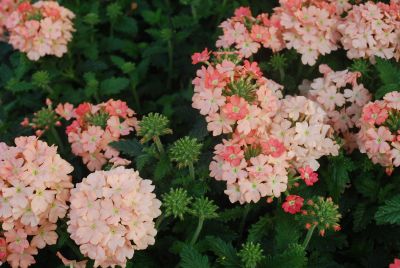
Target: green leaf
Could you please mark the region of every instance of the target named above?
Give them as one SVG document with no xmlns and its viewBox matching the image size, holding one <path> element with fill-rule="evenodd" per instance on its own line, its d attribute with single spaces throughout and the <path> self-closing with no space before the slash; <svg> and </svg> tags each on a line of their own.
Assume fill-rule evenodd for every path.
<svg viewBox="0 0 400 268">
<path fill-rule="evenodd" d="M 208 249 L 218 256 L 218 260 L 217 260 L 222 266 L 227 267 L 233 268 L 235 267 L 240 268 L 240 260 L 237 255 L 237 252 L 231 243 L 226 242 L 220 238 L 212 236 L 207 236 L 205 239 L 207 243 L 208 247 Z"/>
<path fill-rule="evenodd" d="M 218 220 L 225 222 L 233 221 L 239 219 L 243 216 L 243 207 L 241 206 L 236 206 L 236 207 L 228 209 L 226 209 L 223 211 L 219 213 L 219 217 Z"/>
<path fill-rule="evenodd" d="M 305 249 L 301 245 L 297 244 L 291 244 L 283 253 L 273 256 L 268 256 L 258 267 L 279 268 L 284 268 L 288 267 L 293 268 L 301 268 L 306 267 L 307 260 L 306 255 Z"/>
<path fill-rule="evenodd" d="M 400 81 L 400 72 L 399 68 L 388 60 L 383 59 L 381 58 L 377 58 L 376 61 L 376 65 L 375 65 L 378 72 L 379 77 L 383 83 L 383 84 L 387 85 L 392 84 L 398 84 Z"/>
<path fill-rule="evenodd" d="M 247 240 L 250 242 L 256 242 L 260 241 L 272 225 L 271 226 L 271 221 L 270 217 L 266 216 L 262 217 L 255 223 L 249 228 L 249 231 Z"/>
<path fill-rule="evenodd" d="M 136 139 L 132 139 L 134 140 L 122 140 L 113 142 L 109 144 L 112 147 L 125 154 L 129 156 L 136 157 L 142 155 L 143 147 L 143 145 Z"/>
<path fill-rule="evenodd" d="M 389 84 L 381 86 L 377 91 L 376 90 L 375 97 L 376 99 L 380 99 L 385 95 L 390 92 L 394 91 L 398 91 L 400 89 L 400 85 L 399 83 L 397 84 Z M 400 76 L 400 71 L 399 74 Z"/>
<path fill-rule="evenodd" d="M 156 24 L 160 21 L 162 12 L 161 9 L 157 9 L 157 11 L 145 10 L 142 13 L 142 15 L 145 21 L 151 25 L 155 25 Z"/>
<path fill-rule="evenodd" d="M 123 90 L 128 87 L 129 83 L 129 81 L 128 79 L 119 77 L 120 78 L 112 77 L 101 82 L 101 87 L 100 85 L 101 90 L 101 93 L 105 95 L 111 95 L 120 93 Z"/>
<path fill-rule="evenodd" d="M 19 81 L 13 78 L 7 82 L 6 89 L 10 91 L 15 93 L 20 92 L 25 92 L 30 90 L 34 88 L 33 84 L 28 82 L 23 81 Z"/>
<path fill-rule="evenodd" d="M 300 237 L 300 233 L 298 229 L 294 223 L 293 225 L 293 218 L 287 217 L 283 218 L 281 218 L 277 221 L 280 223 L 276 225 L 275 229 L 276 233 L 275 238 L 276 242 L 275 246 L 276 250 L 280 252 L 284 250 L 289 246 L 287 245 L 298 243 L 298 241 Z"/>
<path fill-rule="evenodd" d="M 127 34 L 132 38 L 133 37 L 137 34 L 138 30 L 138 28 L 136 20 L 134 18 L 126 16 L 124 16 L 118 20 L 114 27 L 116 31 L 121 32 Z"/>
<path fill-rule="evenodd" d="M 152 156 L 146 153 L 145 153 L 141 155 L 140 154 L 137 158 L 136 156 L 136 167 L 140 172 L 145 166 L 150 160 L 151 160 Z"/>
<path fill-rule="evenodd" d="M 386 223 L 395 224 L 400 224 L 400 195 L 395 196 L 389 200 L 387 200 L 383 206 L 379 207 L 377 212 L 375 215 L 375 219 L 378 225 L 379 224 L 388 224 Z"/>
<path fill-rule="evenodd" d="M 374 216 L 376 209 L 369 207 L 367 207 L 367 204 L 363 203 L 359 203 L 356 207 L 353 212 L 353 219 L 354 217 L 353 225 L 353 229 L 356 233 L 357 232 L 364 230 L 369 223 L 370 223 Z"/>
<path fill-rule="evenodd" d="M 349 173 L 355 168 L 354 164 L 348 156 L 344 156 L 342 152 L 339 156 L 335 157 L 331 157 L 328 167 L 325 172 L 326 181 L 330 195 L 337 201 L 340 195 L 340 194 L 344 192 L 345 188 L 350 181 L 350 177 Z"/>
<path fill-rule="evenodd" d="M 158 163 L 157 163 L 155 168 L 154 171 L 154 177 L 156 180 L 160 180 L 164 178 L 171 169 L 171 164 L 169 158 L 165 157 L 162 157 Z"/>
<path fill-rule="evenodd" d="M 180 253 L 181 261 L 179 267 L 184 268 L 208 268 L 212 267 L 210 265 L 207 257 L 202 255 L 193 247 L 188 245 L 184 245 Z"/>
</svg>

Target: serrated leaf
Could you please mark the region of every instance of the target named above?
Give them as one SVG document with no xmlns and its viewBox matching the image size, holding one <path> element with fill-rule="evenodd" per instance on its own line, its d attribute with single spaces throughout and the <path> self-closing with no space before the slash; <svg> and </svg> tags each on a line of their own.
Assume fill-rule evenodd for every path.
<svg viewBox="0 0 400 268">
<path fill-rule="evenodd" d="M 350 181 L 350 172 L 355 168 L 354 164 L 349 157 L 345 156 L 341 153 L 338 157 L 332 157 L 327 169 L 325 173 L 326 181 L 330 195 L 337 201 L 341 193 L 343 193 L 346 187 Z"/>
<path fill-rule="evenodd" d="M 272 222 L 270 217 L 266 216 L 262 217 L 255 223 L 249 228 L 249 231 L 247 240 L 251 242 L 256 242 L 260 241 L 269 229 L 271 226 Z"/>
<path fill-rule="evenodd" d="M 184 245 L 180 253 L 181 261 L 179 265 L 179 267 L 184 268 L 208 268 L 212 267 L 210 265 L 207 257 L 202 255 L 193 247 L 189 245 Z"/>
<path fill-rule="evenodd" d="M 239 206 L 236 206 L 236 207 L 228 209 L 226 209 L 223 211 L 219 213 L 218 221 L 219 220 L 225 222 L 233 221 L 239 219 L 243 216 L 243 207 Z"/>
<path fill-rule="evenodd" d="M 146 154 L 139 155 L 135 160 L 136 164 L 136 168 L 140 171 L 144 168 L 145 165 L 149 162 L 152 157 L 148 154 L 144 153 Z"/>
<path fill-rule="evenodd" d="M 379 76 L 384 85 L 394 84 L 398 84 L 400 81 L 400 69 L 395 65 L 388 60 L 383 59 L 381 58 L 377 58 L 376 61 L 376 68 L 378 71 Z"/>
<path fill-rule="evenodd" d="M 231 243 L 226 242 L 220 238 L 212 236 L 207 236 L 205 239 L 207 243 L 208 249 L 218 256 L 218 260 L 217 260 L 222 266 L 227 267 L 233 268 L 235 267 L 240 268 L 240 260 L 237 255 L 237 252 Z"/>
<path fill-rule="evenodd" d="M 143 11 L 141 15 L 142 15 L 145 21 L 151 25 L 155 25 L 156 24 L 160 21 L 161 17 L 161 13 L 162 13 L 161 9 L 157 9 L 156 11 L 146 10 Z"/>
<path fill-rule="evenodd" d="M 385 95 L 390 92 L 394 91 L 398 91 L 400 87 L 400 83 L 396 83 L 398 84 L 387 84 L 382 86 L 376 91 L 375 96 L 376 99 L 380 99 Z M 400 76 L 400 71 L 399 74 Z"/>
<path fill-rule="evenodd" d="M 378 225 L 379 224 L 400 224 L 400 195 L 395 196 L 389 200 L 387 200 L 383 206 L 379 207 L 377 212 L 375 215 L 375 219 Z"/>
<path fill-rule="evenodd" d="M 129 80 L 125 78 L 120 77 L 116 78 L 117 77 L 112 77 L 101 82 L 101 87 L 100 85 L 101 91 L 101 93 L 105 95 L 111 95 L 120 93 L 123 90 L 128 87 L 129 83 Z"/>
<path fill-rule="evenodd" d="M 365 203 L 361 203 L 356 206 L 356 207 L 353 212 L 353 231 L 358 232 L 366 228 L 366 227 L 373 218 L 375 213 L 375 209 L 367 206 Z"/>
<path fill-rule="evenodd" d="M 294 268 L 301 268 L 306 267 L 307 261 L 305 249 L 301 245 L 297 244 L 291 244 L 283 253 L 273 256 L 268 256 L 258 267 L 279 268 L 287 267 Z"/>
<path fill-rule="evenodd" d="M 276 233 L 275 238 L 276 244 L 275 242 L 275 247 L 277 251 L 282 251 L 287 248 L 289 244 L 293 244 L 298 243 L 298 241 L 300 237 L 300 233 L 299 231 L 293 223 L 293 219 L 287 218 L 281 218 L 275 228 Z"/>
<path fill-rule="evenodd" d="M 143 146 L 138 140 L 134 139 L 132 140 L 122 140 L 113 142 L 109 144 L 111 146 L 121 152 L 127 155 L 134 157 L 136 157 L 142 154 L 143 148 Z"/>
<path fill-rule="evenodd" d="M 159 180 L 164 178 L 171 169 L 171 165 L 170 160 L 166 157 L 162 157 L 156 165 L 154 171 L 154 179 Z"/>
<path fill-rule="evenodd" d="M 114 27 L 116 31 L 124 33 L 129 34 L 131 38 L 135 36 L 137 34 L 138 30 L 137 22 L 134 18 L 126 16 L 124 16 L 118 20 Z"/>
</svg>

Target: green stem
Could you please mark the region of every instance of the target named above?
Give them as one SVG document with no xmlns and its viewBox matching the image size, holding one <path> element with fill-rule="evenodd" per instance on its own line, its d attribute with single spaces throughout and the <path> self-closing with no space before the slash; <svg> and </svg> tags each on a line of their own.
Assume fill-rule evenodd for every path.
<svg viewBox="0 0 400 268">
<path fill-rule="evenodd" d="M 159 137 L 158 136 L 154 136 L 156 137 L 153 137 L 153 140 L 156 145 L 157 149 L 158 149 L 159 153 L 163 155 L 165 152 L 164 148 Z"/>
<path fill-rule="evenodd" d="M 202 229 L 204 221 L 204 217 L 202 216 L 199 217 L 199 218 L 197 227 L 190 243 L 190 245 L 194 245 L 196 242 Z"/>
<path fill-rule="evenodd" d="M 64 148 L 63 143 L 57 131 L 54 126 L 51 126 L 50 129 L 49 129 L 54 141 L 59 148 L 61 152 L 64 152 Z"/>
<path fill-rule="evenodd" d="M 168 40 L 168 44 L 167 42 L 168 48 L 168 57 L 169 61 L 168 68 L 168 76 L 167 85 L 167 89 L 170 89 L 171 87 L 172 78 L 173 68 L 173 45 L 171 40 Z"/>
<path fill-rule="evenodd" d="M 136 86 L 133 82 L 132 84 L 132 92 L 134 100 L 136 106 L 137 112 L 140 112 L 141 109 L 140 104 L 139 98 L 136 88 Z"/>
<path fill-rule="evenodd" d="M 284 68 L 283 70 L 283 68 L 279 68 L 280 80 L 282 81 L 280 81 L 282 84 L 285 78 Z"/>
<path fill-rule="evenodd" d="M 316 225 L 313 225 L 308 231 L 305 239 L 303 243 L 303 248 L 306 249 L 312 236 L 314 231 L 316 227 Z"/>
<path fill-rule="evenodd" d="M 190 177 L 193 179 L 191 180 L 195 180 L 195 173 L 194 166 L 192 162 L 190 162 L 188 167 L 189 169 Z"/>
<path fill-rule="evenodd" d="M 158 232 L 159 231 L 159 227 L 164 219 L 164 214 L 161 214 L 157 219 L 155 223 L 155 228 Z"/>
<path fill-rule="evenodd" d="M 251 204 L 249 203 L 245 205 L 245 207 L 242 217 L 239 227 L 240 233 L 239 232 L 239 237 L 241 238 L 243 234 L 244 228 L 247 218 L 248 215 L 251 209 Z"/>
<path fill-rule="evenodd" d="M 197 21 L 197 12 L 196 7 L 192 4 L 191 3 L 191 8 L 192 16 L 195 21 Z"/>
</svg>

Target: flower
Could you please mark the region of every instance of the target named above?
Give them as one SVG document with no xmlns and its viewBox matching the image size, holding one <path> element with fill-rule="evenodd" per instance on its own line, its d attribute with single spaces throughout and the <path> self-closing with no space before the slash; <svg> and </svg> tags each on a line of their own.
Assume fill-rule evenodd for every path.
<svg viewBox="0 0 400 268">
<path fill-rule="evenodd" d="M 357 146 L 354 142 L 360 124 L 359 120 L 364 106 L 370 101 L 371 95 L 367 89 L 361 84 L 357 84 L 357 79 L 360 75 L 360 73 L 347 70 L 338 71 L 334 71 L 327 65 L 321 63 L 319 70 L 323 77 L 314 79 L 306 88 L 306 93 L 307 97 L 319 103 L 326 113 L 328 118 L 327 122 L 335 131 L 337 135 L 344 139 L 344 147 L 349 153 Z"/>
<path fill-rule="evenodd" d="M 2 153 L 0 157 L 0 183 L 2 187 L 0 191 L 0 217 L 7 247 L 7 260 L 12 267 L 26 267 L 36 262 L 32 256 L 37 254 L 37 249 L 41 249 L 48 245 L 56 244 L 58 236 L 55 230 L 58 219 L 65 216 L 69 199 L 69 191 L 73 186 L 70 174 L 73 170 L 72 166 L 60 157 L 57 153 L 56 147 L 50 146 L 34 137 L 17 137 L 15 141 L 16 146 L 10 146 L 0 143 Z M 0 250 L 0 259 L 4 259 L 5 255 Z"/>
<path fill-rule="evenodd" d="M 200 62 L 207 62 L 209 58 L 210 53 L 206 47 L 201 53 L 194 53 L 192 56 L 192 64 L 194 64 L 194 65 Z"/>
<path fill-rule="evenodd" d="M 367 153 L 368 157 L 375 163 L 378 163 L 386 168 L 387 171 L 393 171 L 393 168 L 400 165 L 399 142 L 399 134 L 397 130 L 399 121 L 400 123 L 400 107 L 396 105 L 396 99 L 398 96 L 398 91 L 386 93 L 383 99 L 368 103 L 363 109 L 360 119 L 361 128 L 357 136 L 357 142 L 361 152 L 363 153 Z"/>
<path fill-rule="evenodd" d="M 18 6 L 5 20 L 5 25 L 9 35 L 9 42 L 14 48 L 26 53 L 29 59 L 35 61 L 46 55 L 53 55 L 60 57 L 67 52 L 67 45 L 72 39 L 72 33 L 74 30 L 72 20 L 75 16 L 71 11 L 61 6 L 57 2 L 51 1 L 39 1 L 31 5 L 29 2 L 21 2 Z M 33 17 L 38 18 L 34 20 L 30 19 Z"/>
<path fill-rule="evenodd" d="M 58 113 L 62 116 L 61 114 L 65 114 L 65 109 L 68 109 L 68 118 L 73 121 L 67 126 L 66 130 L 72 151 L 75 155 L 80 156 L 90 171 L 98 170 L 108 163 L 114 166 L 123 165 L 127 165 L 131 162 L 118 156 L 119 152 L 108 145 L 112 142 L 118 141 L 121 137 L 129 135 L 138 125 L 137 119 L 134 117 L 135 112 L 127 106 L 126 102 L 111 99 L 105 102 L 96 105 L 89 103 L 82 103 L 75 108 L 71 110 L 71 106 L 67 104 L 59 105 Z"/>
<path fill-rule="evenodd" d="M 308 166 L 307 166 L 303 168 L 299 168 L 299 170 L 301 177 L 305 182 L 307 186 L 311 186 L 316 182 L 318 181 L 318 174 Z"/>
<path fill-rule="evenodd" d="M 238 96 L 234 95 L 235 96 L 228 97 L 228 102 L 222 107 L 222 111 L 226 116 L 228 119 L 235 120 L 240 120 L 244 118 L 248 113 L 249 112 L 247 103 L 244 99 Z"/>
<path fill-rule="evenodd" d="M 124 267 L 128 259 L 132 258 L 134 251 L 144 249 L 155 242 L 154 238 L 157 232 L 153 220 L 161 214 L 160 208 L 161 204 L 153 192 L 154 188 L 150 180 L 145 180 L 140 177 L 138 172 L 124 167 L 118 167 L 108 171 L 97 171 L 82 180 L 71 192 L 71 205 L 67 230 L 71 234 L 71 238 L 79 245 L 82 254 L 94 260 L 96 266 L 106 267 L 117 265 Z"/>
<path fill-rule="evenodd" d="M 399 268 L 400 266 L 400 259 L 395 258 L 393 264 L 392 262 L 389 266 L 389 268 Z"/>
<path fill-rule="evenodd" d="M 297 195 L 291 195 L 287 196 L 285 201 L 282 205 L 283 210 L 287 213 L 294 214 L 300 212 L 304 202 L 304 199 L 301 197 Z"/>
<path fill-rule="evenodd" d="M 337 27 L 341 35 L 340 40 L 343 48 L 347 50 L 347 57 L 351 59 L 358 58 L 366 58 L 372 60 L 377 56 L 381 58 L 389 59 L 394 58 L 398 61 L 400 57 L 400 50 L 398 44 L 398 33 L 399 25 L 398 14 L 400 7 L 399 5 L 390 5 L 382 2 L 376 3 L 369 1 L 368 2 L 353 6 L 344 19 L 339 22 Z"/>
</svg>

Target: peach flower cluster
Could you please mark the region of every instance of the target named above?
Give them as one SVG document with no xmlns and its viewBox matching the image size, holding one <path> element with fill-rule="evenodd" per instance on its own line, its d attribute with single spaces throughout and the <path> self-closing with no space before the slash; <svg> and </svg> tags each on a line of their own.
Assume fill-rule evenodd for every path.
<svg viewBox="0 0 400 268">
<path fill-rule="evenodd" d="M 18 8 L 14 11 L 6 18 L 5 23 L 9 36 L 9 42 L 14 48 L 26 53 L 28 58 L 35 61 L 46 55 L 53 55 L 60 57 L 67 52 L 67 44 L 72 40 L 72 33 L 74 30 L 72 20 L 75 16 L 71 11 L 61 6 L 55 1 L 39 1 L 31 5 L 29 2 L 23 2 L 19 4 Z"/>
<path fill-rule="evenodd" d="M 327 1 L 284 0 L 280 0 L 280 6 L 274 9 L 274 13 L 278 16 L 280 24 L 282 27 L 282 34 L 286 44 L 286 48 L 290 49 L 293 48 L 302 55 L 301 59 L 303 64 L 314 65 L 319 56 L 331 53 L 333 51 L 338 49 L 338 43 L 340 36 L 336 28 L 340 18 L 336 9 L 335 3 Z"/>
<path fill-rule="evenodd" d="M 288 96 L 282 100 L 282 86 L 262 76 L 261 72 L 256 62 L 250 62 L 245 60 L 243 64 L 232 54 L 228 52 L 214 52 L 215 57 L 210 60 L 209 51 L 193 54 L 193 62 L 205 62 L 208 66 L 202 66 L 193 82 L 194 86 L 193 107 L 199 110 L 206 118 L 208 130 L 215 136 L 228 133 L 231 137 L 215 147 L 215 155 L 210 165 L 211 176 L 218 180 L 226 181 L 227 185 L 226 193 L 229 197 L 231 202 L 258 202 L 262 197 L 271 196 L 279 197 L 282 192 L 286 191 L 289 175 L 294 175 L 301 169 L 315 171 L 319 167 L 317 159 L 324 155 L 337 154 L 339 147 L 332 137 L 332 128 L 324 122 L 327 120 L 326 114 L 318 104 L 303 97 L 294 97 Z M 310 180 L 306 185 L 311 185 L 317 180 Z"/>
<path fill-rule="evenodd" d="M 65 217 L 68 207 L 66 203 L 69 199 L 70 190 L 73 186 L 70 174 L 74 168 L 57 154 L 57 147 L 50 146 L 34 137 L 30 137 L 20 137 L 15 139 L 16 146 L 8 146 L 4 143 L 0 143 L 0 219 L 4 236 L 6 240 L 7 254 L 7 262 L 13 267 L 27 267 L 36 262 L 32 256 L 38 254 L 38 249 L 42 249 L 47 245 L 55 245 L 58 237 L 55 231 L 57 227 L 57 219 Z"/>
<path fill-rule="evenodd" d="M 127 106 L 126 102 L 111 99 L 106 102 L 95 105 L 88 103 L 83 103 L 75 108 L 70 103 L 59 104 L 55 111 L 62 117 L 68 120 L 74 119 L 70 125 L 65 129 L 68 136 L 68 140 L 71 144 L 72 152 L 76 155 L 82 157 L 83 161 L 87 166 L 90 171 L 99 170 L 106 164 L 110 164 L 114 166 L 127 165 L 131 162 L 120 157 L 118 151 L 109 145 L 111 142 L 118 141 L 121 137 L 129 135 L 137 125 L 137 120 L 134 116 L 135 112 Z"/>
<path fill-rule="evenodd" d="M 358 84 L 357 79 L 361 74 L 357 72 L 352 72 L 347 70 L 339 71 L 334 71 L 328 66 L 324 64 L 319 66 L 319 70 L 323 77 L 314 79 L 307 90 L 307 96 L 320 104 L 327 114 L 328 118 L 328 123 L 332 126 L 336 133 L 341 135 L 344 140 L 344 146 L 350 152 L 357 148 L 356 135 L 360 126 L 359 118 L 360 118 L 363 106 L 367 104 L 371 99 L 371 95 L 367 89 L 362 84 Z"/>
<path fill-rule="evenodd" d="M 127 260 L 132 258 L 135 250 L 142 250 L 154 244 L 157 231 L 153 220 L 161 214 L 160 208 L 161 203 L 153 192 L 154 188 L 151 181 L 142 179 L 136 170 L 120 167 L 107 171 L 96 171 L 85 178 L 71 190 L 71 205 L 68 224 L 68 231 L 73 239 L 80 247 L 82 254 L 95 261 L 94 266 L 106 267 L 118 265 L 125 268 Z"/>
<path fill-rule="evenodd" d="M 400 19 L 399 15 L 400 9 L 400 5 L 398 1 L 392 1 L 390 5 L 381 2 L 377 3 L 370 1 L 363 4 L 353 6 L 352 10 L 350 10 L 348 14 L 341 22 L 338 26 L 338 29 L 342 35 L 341 42 L 343 46 L 347 51 L 347 55 L 349 59 L 358 58 L 368 58 L 373 60 L 375 56 L 388 59 L 394 58 L 398 61 L 400 57 L 400 46 L 399 42 L 400 28 Z"/>
<path fill-rule="evenodd" d="M 235 15 L 231 18 L 221 23 L 220 27 L 223 31 L 223 35 L 221 35 L 216 43 L 216 47 L 227 49 L 232 47 L 242 55 L 247 58 L 256 53 L 261 46 L 272 49 L 275 52 L 282 50 L 285 46 L 281 32 L 281 26 L 278 17 L 275 15 L 270 16 L 264 12 L 256 17 L 253 17 L 249 8 L 245 7 L 241 7 L 235 10 Z"/>
<path fill-rule="evenodd" d="M 363 109 L 361 119 L 361 128 L 358 134 L 358 139 L 360 151 L 367 154 L 370 159 L 376 164 L 379 164 L 387 168 L 387 172 L 390 174 L 394 167 L 400 166 L 400 132 L 399 128 L 400 124 L 400 92 L 394 91 L 385 95 L 383 99 L 368 103 Z"/>
<path fill-rule="evenodd" d="M 11 13 L 15 10 L 17 6 L 18 0 L 0 0 L 0 40 L 4 39 L 5 28 L 5 24 L 6 20 Z"/>
</svg>

